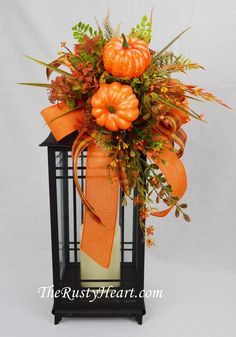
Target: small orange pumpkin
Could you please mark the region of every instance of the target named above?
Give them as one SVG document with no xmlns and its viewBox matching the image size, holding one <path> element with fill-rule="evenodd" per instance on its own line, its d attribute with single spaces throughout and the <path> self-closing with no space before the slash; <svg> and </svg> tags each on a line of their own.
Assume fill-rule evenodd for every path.
<svg viewBox="0 0 236 337">
<path fill-rule="evenodd" d="M 98 90 L 93 96 L 91 100 L 92 112 L 93 117 L 95 117 L 97 124 L 111 131 L 117 131 L 120 129 L 124 130 L 129 128 L 134 120 L 136 120 L 139 114 L 138 106 L 139 102 L 131 87 L 128 85 L 123 85 L 117 82 L 114 82 L 110 84 L 102 84 Z"/>
<path fill-rule="evenodd" d="M 133 37 L 127 37 L 127 39 L 123 33 L 121 37 L 115 37 L 110 40 L 104 47 L 104 52 L 103 56 L 104 66 L 106 70 L 114 76 L 119 77 L 124 77 L 130 79 L 134 77 L 139 77 L 151 63 L 151 55 L 147 43 L 143 40 Z"/>
</svg>

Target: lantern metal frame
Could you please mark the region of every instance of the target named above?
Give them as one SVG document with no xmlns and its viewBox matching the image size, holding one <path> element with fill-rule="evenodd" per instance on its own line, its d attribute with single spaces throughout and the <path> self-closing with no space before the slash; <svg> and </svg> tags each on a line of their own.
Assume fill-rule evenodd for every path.
<svg viewBox="0 0 236 337">
<path fill-rule="evenodd" d="M 139 296 L 144 287 L 144 268 L 145 248 L 142 231 L 139 224 L 138 213 L 138 206 L 132 206 L 132 219 L 127 219 L 122 201 L 123 194 L 120 190 L 119 215 L 119 223 L 121 231 L 121 278 L 117 280 L 87 280 L 82 280 L 80 276 L 80 243 L 77 239 L 78 235 L 79 227 L 83 222 L 83 213 L 84 207 L 81 201 L 80 207 L 81 211 L 79 222 L 76 206 L 77 201 L 76 188 L 73 180 L 73 176 L 71 156 L 71 147 L 77 134 L 76 132 L 57 142 L 51 133 L 40 146 L 48 147 L 48 163 L 51 229 L 52 265 L 53 272 L 54 300 L 52 311 L 54 315 L 54 323 L 58 324 L 63 317 L 134 317 L 139 324 L 142 324 L 143 315 L 145 314 L 145 307 L 144 298 Z M 67 299 L 60 296 L 55 296 L 56 292 L 61 290 L 66 287 L 80 291 L 85 288 L 80 285 L 83 281 L 91 282 L 91 290 L 93 282 L 104 281 L 109 282 L 120 281 L 120 286 L 116 290 L 121 290 L 134 289 L 134 296 L 130 296 L 118 298 L 105 297 L 97 298 L 94 302 L 89 302 L 88 298 L 80 298 L 73 301 Z M 82 188 L 84 188 L 86 167 L 86 150 L 80 155 L 80 161 L 78 165 L 78 177 L 80 180 Z M 125 236 L 125 227 L 127 221 L 132 222 L 132 236 L 128 241 Z M 131 255 L 130 260 L 127 261 L 126 257 L 127 251 Z M 75 240 L 71 240 L 70 235 L 71 230 Z M 60 167 L 57 166 L 58 155 L 60 160 Z M 58 189 L 58 181 L 61 181 L 60 191 Z M 72 208 L 72 220 L 70 220 L 71 214 L 69 214 Z M 69 187 L 69 182 L 73 186 L 71 190 Z M 71 221 L 73 226 L 68 228 Z M 134 190 L 134 196 L 138 193 Z M 74 256 L 72 260 L 70 256 Z"/>
</svg>

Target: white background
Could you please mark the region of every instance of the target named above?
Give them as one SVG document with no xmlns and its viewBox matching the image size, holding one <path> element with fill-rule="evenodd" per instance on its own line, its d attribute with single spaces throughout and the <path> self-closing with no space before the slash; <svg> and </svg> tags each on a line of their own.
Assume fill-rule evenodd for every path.
<svg viewBox="0 0 236 337">
<path fill-rule="evenodd" d="M 136 335 L 183 337 L 233 337 L 236 333 L 236 292 L 235 288 L 236 274 L 236 198 L 235 194 L 236 180 L 235 99 L 236 5 L 235 0 L 189 0 L 129 1 L 33 0 L 1 0 L 0 25 L 1 62 L 0 67 L 0 131 L 1 142 L 0 161 L 1 172 L 0 204 L 1 212 L 0 255 L 1 259 L 0 286 L 0 330 L 2 336 L 63 336 L 88 335 L 107 336 Z M 73 40 L 70 28 L 81 20 L 94 24 L 94 16 L 101 20 L 105 15 L 109 5 L 113 26 L 123 21 L 122 31 L 127 32 L 154 6 L 154 16 L 152 49 L 160 49 L 187 26 L 193 27 L 171 48 L 177 53 L 181 53 L 204 66 L 208 71 L 192 72 L 186 80 L 200 85 L 224 99 L 234 110 L 228 110 L 214 104 L 194 104 L 195 109 L 204 114 L 209 124 L 194 121 L 185 128 L 188 134 L 188 142 L 183 160 L 187 170 L 189 185 L 184 201 L 188 202 L 192 220 L 190 224 L 175 218 L 173 213 L 163 219 L 151 218 L 150 223 L 156 226 L 156 246 L 146 253 L 146 289 L 163 289 L 163 300 L 147 300 L 147 314 L 142 327 L 128 319 L 64 319 L 59 326 L 54 327 L 50 300 L 41 300 L 37 294 L 38 287 L 52 283 L 51 268 L 47 169 L 46 150 L 37 146 L 49 133 L 40 115 L 40 111 L 49 104 L 45 89 L 16 86 L 16 82 L 25 81 L 45 82 L 44 68 L 25 59 L 22 54 L 27 54 L 49 62 L 57 57 L 61 39 L 72 45 Z"/>
</svg>

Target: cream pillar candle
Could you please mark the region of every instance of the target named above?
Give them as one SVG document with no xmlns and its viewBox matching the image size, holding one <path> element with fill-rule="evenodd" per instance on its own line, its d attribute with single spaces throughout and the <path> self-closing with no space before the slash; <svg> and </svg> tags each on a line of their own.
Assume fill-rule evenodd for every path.
<svg viewBox="0 0 236 337">
<path fill-rule="evenodd" d="M 80 257 L 80 261 L 81 279 L 89 279 L 93 280 L 98 279 L 120 279 L 120 271 L 121 253 L 121 249 L 120 226 L 117 224 L 116 226 L 113 245 L 110 265 L 109 268 L 104 268 L 91 259 L 88 255 L 81 251 Z M 107 286 L 119 287 L 121 282 L 106 282 L 102 281 L 96 282 L 88 282 L 81 282 L 81 287 L 109 287 Z M 83 224 L 80 232 L 82 235 L 83 228 Z"/>
</svg>

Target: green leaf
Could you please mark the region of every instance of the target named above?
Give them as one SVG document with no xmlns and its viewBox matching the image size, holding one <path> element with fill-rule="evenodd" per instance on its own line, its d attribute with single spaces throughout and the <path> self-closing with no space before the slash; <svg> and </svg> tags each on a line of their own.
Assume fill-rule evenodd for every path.
<svg viewBox="0 0 236 337">
<path fill-rule="evenodd" d="M 154 207 L 156 208 L 151 208 L 151 212 L 153 212 L 154 213 L 159 211 L 158 208 Z"/>
<path fill-rule="evenodd" d="M 98 32 L 94 30 L 92 26 L 89 24 L 84 23 L 80 22 L 78 24 L 72 27 L 73 35 L 76 40 L 80 43 L 82 42 L 85 35 L 86 35 L 90 38 L 94 38 L 97 34 L 98 36 Z M 101 31 L 99 31 L 99 33 L 101 36 L 103 35 Z"/>
<path fill-rule="evenodd" d="M 58 73 L 66 76 L 71 78 L 71 74 L 62 70 L 61 70 L 56 67 L 51 66 L 51 65 L 37 59 L 26 55 L 23 55 L 27 58 L 41 65 L 54 71 Z"/>
<path fill-rule="evenodd" d="M 206 102 L 202 100 L 189 95 L 187 95 L 185 94 L 184 96 L 189 99 L 190 99 L 203 103 L 204 103 Z"/>
<path fill-rule="evenodd" d="M 169 164 L 167 160 L 161 159 L 161 161 L 164 166 L 168 166 L 168 164 Z"/>
<path fill-rule="evenodd" d="M 136 37 L 145 41 L 149 44 L 151 40 L 152 26 L 151 21 L 149 22 L 147 17 L 148 16 L 144 15 L 141 20 L 141 23 L 136 25 L 136 27 L 133 27 L 131 30 L 131 36 Z M 152 19 L 151 17 L 150 20 Z"/>
<path fill-rule="evenodd" d="M 44 87 L 49 88 L 50 86 L 50 84 L 46 83 L 37 83 L 25 82 L 21 82 L 16 84 L 31 86 Z"/>
<path fill-rule="evenodd" d="M 191 217 L 190 219 L 189 215 L 185 214 L 183 214 L 184 220 L 188 222 L 191 222 Z"/>
<path fill-rule="evenodd" d="M 156 93 L 152 92 L 151 95 L 151 96 L 155 101 L 155 99 L 161 101 L 161 102 L 166 104 L 172 107 L 185 113 L 187 117 L 189 115 L 194 118 L 203 122 L 205 121 L 203 120 L 202 120 L 198 114 L 192 111 L 193 113 L 189 112 L 191 111 L 186 110 L 181 107 L 162 97 L 161 97 Z"/>
<path fill-rule="evenodd" d="M 171 42 L 166 45 L 158 54 L 159 55 L 161 55 L 163 53 L 173 44 L 187 31 L 191 28 L 189 27 L 183 31 L 179 34 L 172 40 L 171 41 Z"/>
<path fill-rule="evenodd" d="M 75 101 L 71 98 L 67 98 L 66 103 L 66 104 L 70 109 L 74 109 L 75 105 Z"/>
<path fill-rule="evenodd" d="M 176 208 L 175 211 L 175 216 L 178 218 L 180 214 L 180 212 L 178 208 Z"/>
<path fill-rule="evenodd" d="M 121 203 L 122 207 L 127 206 L 127 200 L 125 196 L 122 197 L 122 202 Z"/>
</svg>

